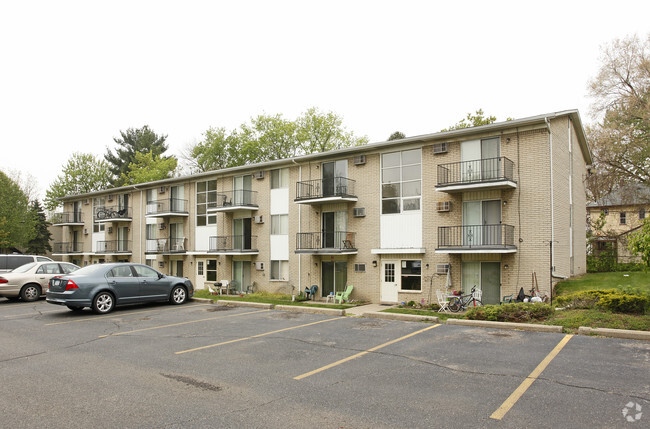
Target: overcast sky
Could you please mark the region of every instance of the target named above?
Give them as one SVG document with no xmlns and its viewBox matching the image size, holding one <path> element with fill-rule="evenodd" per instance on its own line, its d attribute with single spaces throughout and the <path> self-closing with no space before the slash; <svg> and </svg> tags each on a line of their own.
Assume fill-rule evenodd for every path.
<svg viewBox="0 0 650 429">
<path fill-rule="evenodd" d="M 341 115 L 349 131 L 368 136 L 371 142 L 384 141 L 397 129 L 408 136 L 437 132 L 479 108 L 501 120 L 578 108 L 585 124 L 590 122 L 586 84 L 598 71 L 601 44 L 636 33 L 644 37 L 650 32 L 650 1 L 442 1 L 231 1 L 130 1 L 4 0 L 0 2 L 0 168 L 34 176 L 41 197 L 75 150 L 102 156 L 121 130 L 149 125 L 156 133 L 167 134 L 171 153 L 178 154 L 185 145 L 196 142 L 210 126 L 234 129 L 256 114 L 282 114 L 290 120 L 312 106 Z"/>
</svg>

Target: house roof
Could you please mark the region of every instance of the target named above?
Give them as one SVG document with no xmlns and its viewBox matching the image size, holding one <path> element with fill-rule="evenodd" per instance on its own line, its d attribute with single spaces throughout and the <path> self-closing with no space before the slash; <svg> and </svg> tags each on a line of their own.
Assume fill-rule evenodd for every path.
<svg viewBox="0 0 650 429">
<path fill-rule="evenodd" d="M 363 154 L 387 148 L 420 143 L 466 138 L 470 136 L 494 132 L 506 133 L 513 132 L 527 127 L 540 126 L 550 127 L 549 120 L 563 116 L 568 116 L 572 121 L 585 162 L 589 166 L 592 162 L 592 155 L 588 145 L 579 113 L 577 109 L 573 109 L 517 119 L 492 123 L 485 125 L 409 137 L 403 139 L 370 143 L 364 145 L 298 156 L 296 157 L 239 166 L 150 182 L 82 194 L 71 195 L 58 199 L 64 201 L 114 192 L 117 188 L 121 191 L 136 190 L 196 179 L 207 176 L 224 175 L 230 174 L 240 171 L 249 171 L 259 169 L 279 168 L 283 166 L 294 164 L 302 164 L 340 155 Z"/>
<path fill-rule="evenodd" d="M 590 202 L 586 207 L 604 207 L 646 204 L 650 204 L 650 186 L 634 183 L 633 184 L 629 184 L 614 190 L 608 194 L 594 202 Z"/>
</svg>

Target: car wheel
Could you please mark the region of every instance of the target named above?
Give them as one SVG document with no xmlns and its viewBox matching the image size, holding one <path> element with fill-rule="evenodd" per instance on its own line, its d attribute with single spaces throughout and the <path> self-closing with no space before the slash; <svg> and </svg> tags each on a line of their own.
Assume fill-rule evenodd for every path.
<svg viewBox="0 0 650 429">
<path fill-rule="evenodd" d="M 180 286 L 175 286 L 172 290 L 171 294 L 170 295 L 170 303 L 178 305 L 181 304 L 185 303 L 187 299 L 187 292 L 184 287 Z"/>
<path fill-rule="evenodd" d="M 71 310 L 75 312 L 77 312 L 82 311 L 84 307 L 70 306 L 69 304 L 67 307 Z"/>
<path fill-rule="evenodd" d="M 115 306 L 115 302 L 112 294 L 108 292 L 100 292 L 93 300 L 92 309 L 94 313 L 101 314 L 105 314 L 111 312 Z"/>
<path fill-rule="evenodd" d="M 27 302 L 31 302 L 35 301 L 39 299 L 41 295 L 41 290 L 40 286 L 33 284 L 28 284 L 21 289 L 20 296 L 22 300 Z"/>
</svg>

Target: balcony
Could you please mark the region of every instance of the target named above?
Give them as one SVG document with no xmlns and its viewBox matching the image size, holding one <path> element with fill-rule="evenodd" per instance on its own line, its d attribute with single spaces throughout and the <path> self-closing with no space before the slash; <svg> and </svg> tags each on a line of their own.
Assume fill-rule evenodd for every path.
<svg viewBox="0 0 650 429">
<path fill-rule="evenodd" d="M 318 204 L 328 202 L 356 202 L 358 199 L 355 193 L 355 181 L 344 177 L 333 177 L 335 178 L 320 179 L 304 181 L 296 183 L 296 197 L 293 201 L 298 204 Z"/>
<path fill-rule="evenodd" d="M 100 241 L 96 242 L 96 248 L 95 253 L 108 254 L 132 254 L 132 242 L 127 240 L 109 240 L 107 241 Z"/>
<path fill-rule="evenodd" d="M 295 253 L 300 254 L 358 254 L 355 241 L 357 233 L 344 231 L 337 231 L 335 232 L 316 232 L 298 233 L 296 237 L 296 248 Z"/>
<path fill-rule="evenodd" d="M 55 242 L 53 246 L 53 255 L 77 254 L 83 252 L 83 242 Z"/>
<path fill-rule="evenodd" d="M 209 202 L 207 210 L 209 212 L 233 212 L 243 210 L 258 210 L 259 208 L 257 201 L 257 192 L 248 190 L 236 190 L 232 191 L 226 191 L 217 193 L 217 198 L 215 202 Z"/>
<path fill-rule="evenodd" d="M 491 158 L 443 164 L 437 166 L 437 181 L 436 190 L 450 193 L 476 190 L 517 188 L 517 184 L 514 180 L 514 163 L 506 157 Z"/>
<path fill-rule="evenodd" d="M 514 253 L 518 250 L 514 242 L 514 226 L 502 224 L 494 225 L 482 225 L 448 226 L 438 227 L 438 245 L 436 249 L 436 253 Z"/>
<path fill-rule="evenodd" d="M 259 254 L 259 250 L 257 248 L 257 236 L 241 235 L 233 235 L 231 236 L 213 236 L 209 237 L 209 252 L 224 255 L 242 255 Z"/>
<path fill-rule="evenodd" d="M 165 199 L 147 202 L 145 216 L 148 217 L 154 217 L 189 216 L 188 209 L 188 200 L 171 198 L 169 199 Z"/>
<path fill-rule="evenodd" d="M 80 210 L 75 212 L 76 211 L 54 213 L 51 218 L 51 222 L 53 226 L 80 226 L 84 225 L 82 218 L 82 213 Z"/>
<path fill-rule="evenodd" d="M 109 207 L 107 206 L 105 207 L 99 207 L 95 209 L 94 218 L 96 223 L 121 222 L 132 222 L 132 207 L 120 208 L 117 206 L 113 206 Z"/>
<path fill-rule="evenodd" d="M 186 253 L 185 238 L 170 238 L 148 239 L 146 240 L 145 249 L 145 253 L 154 254 L 181 254 Z"/>
</svg>

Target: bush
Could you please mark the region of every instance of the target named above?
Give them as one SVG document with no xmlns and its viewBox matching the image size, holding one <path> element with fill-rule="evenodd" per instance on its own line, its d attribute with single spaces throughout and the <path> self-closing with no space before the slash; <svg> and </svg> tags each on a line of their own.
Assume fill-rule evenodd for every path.
<svg viewBox="0 0 650 429">
<path fill-rule="evenodd" d="M 467 319 L 476 320 L 503 321 L 504 322 L 525 322 L 546 320 L 554 314 L 554 309 L 550 305 L 541 303 L 510 303 L 499 305 L 489 305 L 471 308 L 467 311 L 466 315 Z"/>
<path fill-rule="evenodd" d="M 556 304 L 574 309 L 587 309 L 596 308 L 613 312 L 623 313 L 642 314 L 646 313 L 650 308 L 650 296 L 640 293 L 633 293 L 626 291 L 622 291 L 615 289 L 609 289 L 605 290 L 590 290 L 562 296 L 556 298 Z"/>
</svg>

